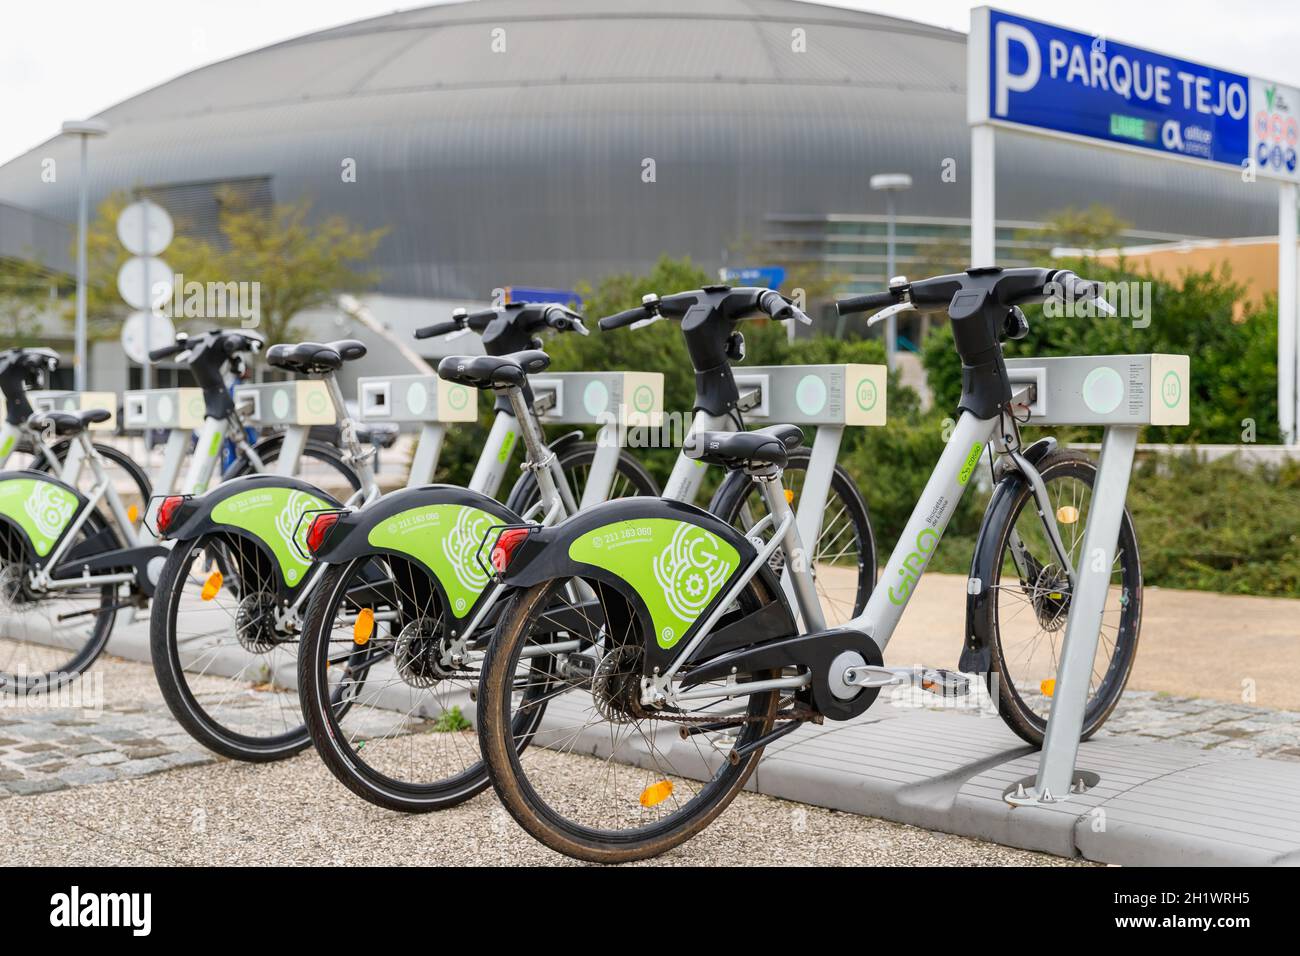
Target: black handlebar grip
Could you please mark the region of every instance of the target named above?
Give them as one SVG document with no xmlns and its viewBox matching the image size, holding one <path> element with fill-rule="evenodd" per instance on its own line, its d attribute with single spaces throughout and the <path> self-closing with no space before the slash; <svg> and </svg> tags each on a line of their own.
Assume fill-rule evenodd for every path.
<svg viewBox="0 0 1300 956">
<path fill-rule="evenodd" d="M 853 297 L 837 301 L 836 306 L 837 312 L 841 316 L 879 310 L 888 306 L 895 304 L 896 300 L 892 292 L 884 292 Z"/>
<path fill-rule="evenodd" d="M 155 362 L 176 355 L 188 348 L 188 343 L 177 343 L 157 349 L 151 350 L 148 354 L 149 359 Z"/>
<path fill-rule="evenodd" d="M 444 322 L 436 323 L 416 330 L 414 337 L 419 340 L 425 339 L 451 333 L 460 329 L 461 325 L 456 319 Z"/>
<path fill-rule="evenodd" d="M 598 323 L 598 327 L 603 331 L 608 331 L 623 327 L 654 316 L 642 305 L 631 309 L 601 318 Z"/>
<path fill-rule="evenodd" d="M 1072 271 L 1068 270 L 1062 270 L 1052 275 L 1051 281 L 1061 287 L 1074 297 L 1094 297 L 1100 294 L 1098 283 L 1091 280 L 1084 279 Z"/>
</svg>

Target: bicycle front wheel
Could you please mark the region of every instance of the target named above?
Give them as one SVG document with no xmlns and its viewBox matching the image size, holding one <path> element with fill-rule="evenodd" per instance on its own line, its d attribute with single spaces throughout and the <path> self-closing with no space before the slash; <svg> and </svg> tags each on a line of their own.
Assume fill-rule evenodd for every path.
<svg viewBox="0 0 1300 956">
<path fill-rule="evenodd" d="M 838 464 L 833 471 L 830 485 L 822 509 L 821 525 L 817 539 L 809 549 L 813 556 L 811 568 L 826 624 L 829 628 L 843 624 L 863 611 L 873 589 L 877 572 L 875 539 L 866 503 L 852 477 Z M 746 534 L 767 511 L 757 484 L 742 472 L 730 475 L 709 506 L 712 512 Z M 782 483 L 792 507 L 797 510 L 802 503 L 811 453 L 801 448 L 791 453 L 782 475 Z M 784 569 L 785 554 L 779 549 L 769 561 L 779 576 Z"/>
<path fill-rule="evenodd" d="M 1003 719 L 1016 734 L 1034 746 L 1042 746 L 1053 699 L 1058 664 L 1072 607 L 1070 583 L 1038 515 L 1034 495 L 1027 482 L 1020 483 L 1009 500 L 993 502 L 981 540 L 994 541 L 994 550 L 976 558 L 970 577 L 988 583 L 989 596 L 968 626 L 990 636 L 992 654 L 987 684 Z M 1120 700 L 1136 655 L 1141 620 L 1142 578 L 1137 542 L 1131 516 L 1124 510 L 1090 680 L 1081 736 L 1085 740 L 1100 728 Z M 1096 465 L 1084 456 L 1058 450 L 1038 463 L 1071 567 L 1077 570 L 1091 508 Z"/>
</svg>

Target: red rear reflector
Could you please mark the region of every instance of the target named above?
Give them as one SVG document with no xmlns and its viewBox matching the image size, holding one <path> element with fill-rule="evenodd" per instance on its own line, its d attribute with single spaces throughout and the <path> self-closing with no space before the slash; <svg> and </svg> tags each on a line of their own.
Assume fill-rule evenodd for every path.
<svg viewBox="0 0 1300 956">
<path fill-rule="evenodd" d="M 162 502 L 159 507 L 156 522 L 159 533 L 166 533 L 172 522 L 176 512 L 185 500 L 185 496 L 167 496 Z"/>
<path fill-rule="evenodd" d="M 314 555 L 321 547 L 327 534 L 340 519 L 342 515 L 338 513 L 323 513 L 315 517 L 309 527 L 306 537 L 306 546 L 309 552 Z"/>
<path fill-rule="evenodd" d="M 490 560 L 493 567 L 498 573 L 504 573 L 508 567 L 517 548 L 529 534 L 529 528 L 511 528 L 503 531 L 499 536 L 490 554 Z"/>
</svg>

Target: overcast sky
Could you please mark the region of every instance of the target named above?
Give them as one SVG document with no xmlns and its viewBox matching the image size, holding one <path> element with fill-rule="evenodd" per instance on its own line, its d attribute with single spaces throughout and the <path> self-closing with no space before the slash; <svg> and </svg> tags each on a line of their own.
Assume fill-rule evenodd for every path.
<svg viewBox="0 0 1300 956">
<path fill-rule="evenodd" d="M 136 93 L 208 63 L 292 37 L 400 9 L 392 0 L 11 0 L 4 5 L 0 50 L 0 164 L 48 139 L 65 119 L 90 116 Z M 1239 72 L 1300 87 L 1300 1 L 1291 0 L 1003 0 L 992 6 Z M 833 5 L 873 11 L 965 31 L 969 23 L 970 0 L 841 0 Z M 564 0 L 534 0 L 562 5 Z"/>
</svg>

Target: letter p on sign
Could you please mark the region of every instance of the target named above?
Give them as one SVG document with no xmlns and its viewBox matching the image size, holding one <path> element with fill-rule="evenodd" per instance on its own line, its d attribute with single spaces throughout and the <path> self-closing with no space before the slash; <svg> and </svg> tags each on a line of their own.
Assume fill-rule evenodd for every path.
<svg viewBox="0 0 1300 956">
<path fill-rule="evenodd" d="M 1036 40 L 1031 32 L 1023 26 L 1006 22 L 998 22 L 995 26 L 996 71 L 995 88 L 995 115 L 1006 116 L 1008 112 L 1008 95 L 1010 91 L 1024 92 L 1033 88 L 1039 80 L 1041 72 L 1041 54 Z M 1024 73 L 1011 73 L 1010 53 L 1013 42 L 1018 43 L 1025 51 L 1027 57 Z"/>
</svg>

